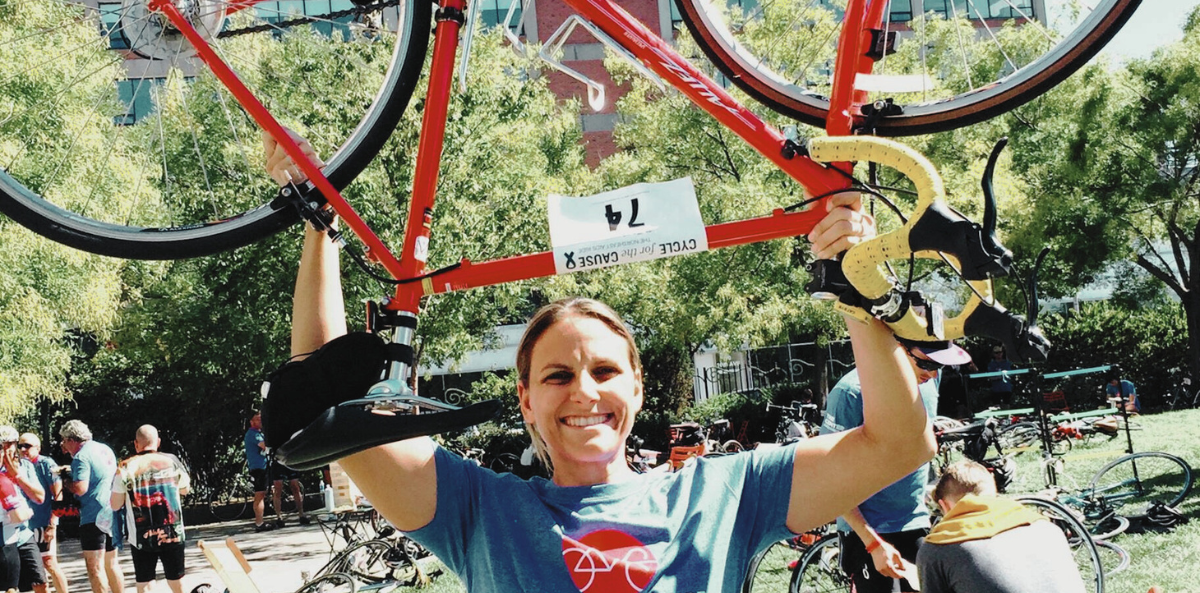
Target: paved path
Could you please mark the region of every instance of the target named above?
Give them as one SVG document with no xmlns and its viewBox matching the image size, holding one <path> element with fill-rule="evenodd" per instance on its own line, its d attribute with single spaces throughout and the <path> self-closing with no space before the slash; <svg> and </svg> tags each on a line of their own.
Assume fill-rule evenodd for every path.
<svg viewBox="0 0 1200 593">
<path fill-rule="evenodd" d="M 225 589 L 196 544 L 202 540 L 220 540 L 232 536 L 252 567 L 251 575 L 263 593 L 282 593 L 295 591 L 302 584 L 301 571 L 315 573 L 329 558 L 329 544 L 316 522 L 300 527 L 293 516 L 286 528 L 255 534 L 251 520 L 191 527 L 187 527 L 186 564 L 187 573 L 183 579 L 185 593 L 203 583 L 211 583 L 217 593 Z M 90 589 L 78 539 L 60 541 L 59 558 L 69 583 L 71 593 L 89 593 Z M 128 593 L 135 593 L 133 566 L 127 547 L 120 555 Z M 170 592 L 162 578 L 161 565 L 158 572 L 160 581 L 154 590 L 158 593 Z"/>
</svg>

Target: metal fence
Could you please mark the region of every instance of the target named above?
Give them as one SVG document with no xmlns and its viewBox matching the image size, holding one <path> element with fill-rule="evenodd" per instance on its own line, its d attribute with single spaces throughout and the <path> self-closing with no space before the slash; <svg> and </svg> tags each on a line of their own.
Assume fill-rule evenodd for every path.
<svg viewBox="0 0 1200 593">
<path fill-rule="evenodd" d="M 822 346 L 812 342 L 797 343 L 754 349 L 745 352 L 745 361 L 726 362 L 698 369 L 694 376 L 693 391 L 698 402 L 719 394 L 735 392 L 746 392 L 784 385 L 808 385 L 816 391 L 822 375 L 836 380 L 854 367 L 849 340 L 839 340 Z"/>
</svg>

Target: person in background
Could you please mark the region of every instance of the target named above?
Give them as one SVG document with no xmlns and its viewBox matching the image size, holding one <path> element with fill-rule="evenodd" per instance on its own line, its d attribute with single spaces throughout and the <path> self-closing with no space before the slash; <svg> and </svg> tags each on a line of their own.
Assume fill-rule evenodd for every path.
<svg viewBox="0 0 1200 593">
<path fill-rule="evenodd" d="M 293 499 L 299 518 L 299 524 L 306 525 L 311 522 L 310 518 L 305 514 L 303 502 L 303 493 L 297 472 L 272 458 L 269 463 L 268 472 L 272 481 L 272 500 L 276 516 L 275 527 L 280 528 L 285 526 L 282 511 L 282 497 L 284 482 L 287 482 L 293 495 Z"/>
<path fill-rule="evenodd" d="M 124 593 L 124 577 L 113 541 L 113 515 L 110 503 L 112 483 L 117 467 L 116 457 L 111 448 L 102 443 L 92 440 L 92 433 L 85 423 L 79 420 L 70 420 L 63 425 L 60 431 L 64 451 L 72 455 L 71 477 L 64 486 L 80 501 L 80 540 L 89 580 L 93 593 Z"/>
<path fill-rule="evenodd" d="M 43 565 L 57 593 L 68 593 L 68 581 L 57 559 L 57 531 L 58 517 L 52 513 L 52 502 L 62 500 L 62 482 L 58 472 L 58 465 L 51 457 L 41 455 L 40 440 L 36 434 L 26 432 L 20 436 L 17 446 L 22 455 L 32 463 L 39 483 L 45 491 L 45 498 L 42 504 L 32 506 L 33 515 L 29 522 L 30 528 L 34 530 Z"/>
<path fill-rule="evenodd" d="M 995 478 L 984 466 L 968 459 L 947 466 L 934 488 L 932 496 L 945 515 L 930 531 L 916 557 L 923 593 L 1082 593 L 1085 589 L 1070 547 L 1062 531 L 1040 514 L 1015 501 L 997 496 Z"/>
<path fill-rule="evenodd" d="M 7 473 L 0 473 L 0 505 L 4 511 L 2 518 L 5 524 L 14 524 L 26 521 L 32 516 L 32 511 L 26 503 L 25 497 L 20 493 L 20 489 Z M 20 573 L 20 565 L 19 552 L 15 546 L 0 545 L 0 590 L 8 591 L 17 589 Z"/>
<path fill-rule="evenodd" d="M 18 553 L 19 567 L 18 590 L 45 593 L 47 589 L 46 574 L 40 558 L 40 552 L 33 532 L 27 520 L 15 523 L 4 520 L 3 533 L 5 546 L 15 546 Z M 45 502 L 46 494 L 37 477 L 33 464 L 21 455 L 17 446 L 19 435 L 15 428 L 8 426 L 0 426 L 0 441 L 3 447 L 3 472 L 12 478 L 25 498 L 30 509 Z"/>
<path fill-rule="evenodd" d="M 1013 380 L 1007 376 L 1002 376 L 991 379 L 991 391 L 992 397 L 990 405 L 1002 405 L 1009 408 L 1012 404 Z M 1012 370 L 1014 365 L 1006 358 L 1003 345 L 995 345 L 992 351 L 992 358 L 988 363 L 987 372 L 1000 372 Z"/>
<path fill-rule="evenodd" d="M 1135 414 L 1140 413 L 1140 402 L 1135 385 L 1130 381 L 1122 379 L 1112 378 L 1106 387 L 1106 394 L 1111 399 L 1115 399 L 1122 402 L 1125 408 L 1126 413 Z"/>
<path fill-rule="evenodd" d="M 268 531 L 274 528 L 273 524 L 264 523 L 265 505 L 265 500 L 269 482 L 267 472 L 268 464 L 267 449 L 262 432 L 261 414 L 254 412 L 249 421 L 249 427 L 244 436 L 244 445 L 247 462 L 248 470 L 254 492 L 253 505 L 255 528 L 256 532 Z"/>
<path fill-rule="evenodd" d="M 929 510 L 925 503 L 924 491 L 929 467 L 925 464 L 879 491 L 838 519 L 838 530 L 842 544 L 841 565 L 852 577 L 857 593 L 889 593 L 893 591 L 917 591 L 916 584 L 911 577 L 918 549 L 931 524 Z M 939 374 L 943 366 L 965 364 L 971 359 L 966 352 L 951 342 L 921 343 L 898 340 L 907 355 L 906 359 L 916 377 L 921 401 L 928 418 L 937 414 Z M 825 417 L 820 430 L 821 435 L 838 433 L 862 427 L 864 422 L 864 400 L 859 368 L 855 368 L 839 380 L 827 397 Z"/>
<path fill-rule="evenodd" d="M 172 593 L 182 593 L 182 578 L 185 573 L 184 528 L 181 495 L 189 493 L 190 479 L 183 463 L 174 455 L 158 452 L 160 440 L 155 426 L 145 424 L 137 430 L 134 443 L 137 454 L 121 462 L 113 487 L 110 503 L 114 512 L 125 506 L 124 520 L 130 534 L 131 552 L 134 564 L 137 593 L 146 593 L 155 581 L 158 561 L 162 561 L 164 575 Z"/>
</svg>

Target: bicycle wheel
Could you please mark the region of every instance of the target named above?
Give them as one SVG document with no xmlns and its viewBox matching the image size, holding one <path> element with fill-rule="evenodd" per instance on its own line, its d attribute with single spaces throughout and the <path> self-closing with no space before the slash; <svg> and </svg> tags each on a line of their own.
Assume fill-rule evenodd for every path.
<svg viewBox="0 0 1200 593">
<path fill-rule="evenodd" d="M 173 27 L 148 8 L 152 0 L 60 2 L 7 4 L 0 8 L 0 56 L 10 73 L 0 79 L 0 212 L 43 236 L 85 251 L 124 258 L 169 259 L 199 256 L 241 246 L 293 224 L 298 218 L 291 207 L 264 204 L 276 193 L 263 173 L 259 132 L 251 120 Z M 325 174 L 342 189 L 366 167 L 397 125 L 420 76 L 429 35 L 430 3 L 417 0 L 331 0 L 322 4 L 280 0 L 241 3 L 224 0 L 197 0 L 188 14 L 197 29 L 281 123 L 306 136 L 328 163 Z M 80 154 L 104 156 L 81 159 Z"/>
<path fill-rule="evenodd" d="M 830 534 L 821 538 L 807 551 L 793 572 L 789 584 L 789 593 L 801 593 L 850 592 L 852 585 L 850 577 L 841 570 L 839 562 L 840 549 L 837 534 Z"/>
<path fill-rule="evenodd" d="M 1097 544 L 1125 532 L 1130 527 L 1130 521 L 1125 517 L 1113 514 L 1102 518 L 1089 527 L 1089 533 Z"/>
<path fill-rule="evenodd" d="M 1108 506 L 1121 516 L 1132 516 L 1143 514 L 1151 502 L 1162 502 L 1170 506 L 1177 506 L 1189 493 L 1194 480 L 1190 466 L 1181 458 L 1163 452 L 1139 452 L 1119 458 L 1102 467 L 1092 479 L 1090 484 L 1083 494 L 1092 498 L 1103 498 Z"/>
<path fill-rule="evenodd" d="M 388 541 L 376 539 L 352 545 L 340 553 L 334 561 L 337 572 L 344 572 L 365 583 L 374 584 L 400 580 L 402 576 L 411 578 L 415 570 L 412 566 L 412 561 L 404 549 Z"/>
<path fill-rule="evenodd" d="M 897 35 L 896 53 L 876 62 L 875 74 L 915 76 L 918 84 L 911 92 L 886 91 L 869 93 L 869 102 L 894 97 L 904 113 L 879 119 L 873 131 L 879 135 L 900 136 L 948 130 L 985 120 L 1025 103 L 1062 81 L 1089 60 L 1124 24 L 1141 0 L 1098 0 L 1093 8 L 1068 0 L 981 2 L 977 0 L 925 2 L 926 14 L 913 14 L 913 2 L 899 0 L 888 3 L 881 28 L 886 35 Z M 769 108 L 810 125 L 824 127 L 828 110 L 835 50 L 842 24 L 842 10 L 829 2 L 809 0 L 767 0 L 744 2 L 713 0 L 678 0 L 682 19 L 704 53 L 729 80 Z"/>
<path fill-rule="evenodd" d="M 349 575 L 345 573 L 336 572 L 316 578 L 310 581 L 297 590 L 296 593 L 355 593 L 357 589 L 356 581 Z"/>
<path fill-rule="evenodd" d="M 742 587 L 742 593 L 764 593 L 780 591 L 789 580 L 791 572 L 802 556 L 805 548 L 796 542 L 796 537 L 776 542 L 753 558 L 749 565 L 747 575 Z"/>
<path fill-rule="evenodd" d="M 210 513 L 218 522 L 224 522 L 236 520 L 242 518 L 248 511 L 253 499 L 253 490 L 252 486 L 242 473 L 226 483 L 226 488 L 213 489 L 207 502 Z"/>
<path fill-rule="evenodd" d="M 1104 589 L 1104 571 L 1100 556 L 1095 543 L 1082 523 L 1064 506 L 1056 502 L 1036 496 L 1022 496 L 1015 499 L 1039 512 L 1063 531 L 1074 557 L 1086 590 L 1103 593 Z"/>
<path fill-rule="evenodd" d="M 1008 426 L 999 433 L 997 437 L 1002 448 L 1006 450 L 1019 448 L 1030 447 L 1037 443 L 1040 439 L 1040 430 L 1036 423 L 1032 422 L 1022 422 Z"/>
<path fill-rule="evenodd" d="M 491 460 L 488 467 L 494 472 L 499 473 L 511 473 L 514 469 L 520 465 L 520 460 L 517 455 L 510 453 L 502 453 Z"/>
<path fill-rule="evenodd" d="M 1070 437 L 1057 437 L 1051 441 L 1051 446 L 1052 454 L 1061 456 L 1070 452 L 1073 447 L 1073 439 Z"/>
<path fill-rule="evenodd" d="M 1110 541 L 1096 541 L 1095 543 L 1100 553 L 1106 579 L 1126 570 L 1131 563 L 1131 556 L 1129 552 L 1122 547 Z"/>
</svg>

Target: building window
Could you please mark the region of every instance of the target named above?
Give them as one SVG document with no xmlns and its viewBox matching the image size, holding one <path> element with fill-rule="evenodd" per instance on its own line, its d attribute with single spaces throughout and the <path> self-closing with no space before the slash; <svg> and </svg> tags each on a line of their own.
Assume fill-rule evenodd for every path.
<svg viewBox="0 0 1200 593">
<path fill-rule="evenodd" d="M 98 3 L 98 9 L 100 17 L 101 32 L 109 38 L 109 48 L 121 50 L 130 49 L 130 44 L 121 27 L 120 22 L 122 11 L 122 3 Z"/>
<path fill-rule="evenodd" d="M 964 18 L 972 20 L 989 19 L 1016 19 L 1034 18 L 1032 4 L 1032 0 L 952 0 L 952 5 L 950 0 L 925 0 L 924 5 L 925 12 L 932 12 L 947 18 Z"/>
<path fill-rule="evenodd" d="M 156 87 L 163 85 L 164 79 L 158 78 L 138 78 L 134 79 L 116 80 L 118 99 L 125 109 L 123 113 L 114 117 L 114 124 L 121 126 L 133 125 L 153 111 L 154 107 L 153 97 L 156 93 Z"/>
<path fill-rule="evenodd" d="M 488 28 L 499 26 L 505 23 L 510 9 L 514 4 L 516 5 L 510 29 L 514 34 L 521 35 L 525 34 L 522 23 L 523 13 L 523 4 L 521 0 L 484 0 L 480 3 L 481 23 L 483 27 Z"/>
<path fill-rule="evenodd" d="M 889 22 L 907 22 L 912 20 L 912 0 L 892 0 L 890 3 L 888 18 Z"/>
<path fill-rule="evenodd" d="M 679 7 L 675 0 L 666 0 L 669 7 L 670 21 L 671 30 L 679 30 L 683 21 Z"/>
<path fill-rule="evenodd" d="M 1010 18 L 1035 20 L 1032 3 L 1032 0 L 991 0 L 988 4 L 988 8 L 991 18 Z"/>
<path fill-rule="evenodd" d="M 320 16 L 351 9 L 354 4 L 349 0 L 271 0 L 255 4 L 256 15 L 271 24 L 307 16 Z M 351 37 L 350 25 L 354 18 L 352 14 L 335 19 L 324 18 L 310 24 L 314 29 L 326 37 L 334 37 L 335 33 L 345 38 Z M 281 35 L 285 29 L 279 29 L 274 34 Z"/>
</svg>

